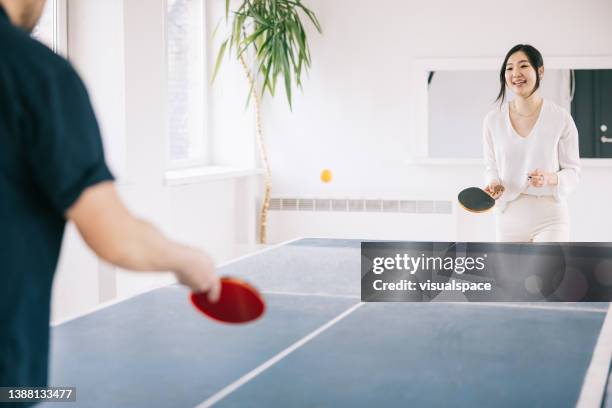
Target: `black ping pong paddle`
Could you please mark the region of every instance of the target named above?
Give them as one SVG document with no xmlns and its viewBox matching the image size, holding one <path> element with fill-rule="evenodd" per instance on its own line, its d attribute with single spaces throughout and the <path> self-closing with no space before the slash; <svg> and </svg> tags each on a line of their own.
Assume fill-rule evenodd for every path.
<svg viewBox="0 0 612 408">
<path fill-rule="evenodd" d="M 220 297 L 217 302 L 213 303 L 209 301 L 206 293 L 191 293 L 190 298 L 192 303 L 195 308 L 210 318 L 219 322 L 236 324 L 250 322 L 257 319 L 263 315 L 266 307 L 264 299 L 256 289 L 246 282 L 237 278 L 227 277 L 221 278 L 221 290 Z"/>
<path fill-rule="evenodd" d="M 458 200 L 463 208 L 470 212 L 479 213 L 487 211 L 495 205 L 495 200 L 491 194 L 480 188 L 476 187 L 470 187 L 461 191 L 458 196 Z M 499 185 L 494 188 L 494 194 L 501 193 L 504 191 L 504 186 Z"/>
</svg>

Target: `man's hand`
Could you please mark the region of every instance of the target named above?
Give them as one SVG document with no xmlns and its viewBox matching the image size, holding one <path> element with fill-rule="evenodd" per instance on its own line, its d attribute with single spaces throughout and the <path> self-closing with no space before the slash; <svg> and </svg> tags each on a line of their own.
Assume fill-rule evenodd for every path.
<svg viewBox="0 0 612 408">
<path fill-rule="evenodd" d="M 212 260 L 205 252 L 189 248 L 183 248 L 184 254 L 179 266 L 174 271 L 178 281 L 187 286 L 194 292 L 198 292 L 207 293 L 208 300 L 214 303 L 219 299 L 221 288 L 220 280 L 215 273 L 215 268 Z"/>
<path fill-rule="evenodd" d="M 558 177 L 556 173 L 543 172 L 538 169 L 536 169 L 528 174 L 528 181 L 530 185 L 534 187 L 555 186 L 558 184 Z"/>
</svg>

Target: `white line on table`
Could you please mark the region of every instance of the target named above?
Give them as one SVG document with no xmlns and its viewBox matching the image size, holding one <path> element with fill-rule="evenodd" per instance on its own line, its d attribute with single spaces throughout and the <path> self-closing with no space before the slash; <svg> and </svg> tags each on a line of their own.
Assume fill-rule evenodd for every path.
<svg viewBox="0 0 612 408">
<path fill-rule="evenodd" d="M 519 302 L 514 303 L 492 302 L 435 302 L 403 302 L 404 303 L 416 303 L 432 305 L 448 305 L 485 307 L 498 308 L 532 309 L 539 310 L 546 310 L 564 312 L 573 312 L 606 313 L 607 309 L 587 306 L 584 307 L 574 306 L 574 304 L 568 305 L 561 303 L 542 303 L 538 304 Z M 337 294 L 322 292 L 297 292 L 289 291 L 263 290 L 262 294 L 272 295 L 295 296 L 304 296 L 340 298 L 347 299 L 360 299 L 360 296 L 347 294 Z M 369 302 L 372 303 L 385 303 L 383 302 Z"/>
<path fill-rule="evenodd" d="M 568 311 L 577 312 L 585 312 L 606 313 L 606 309 L 602 308 L 588 307 L 564 306 L 553 306 L 558 303 L 548 304 L 527 304 L 519 302 L 515 303 L 482 302 L 457 302 L 456 305 L 466 305 L 499 308 L 506 308 L 529 309 L 544 310 L 559 311 L 564 312 Z M 431 302 L 434 303 L 443 303 L 441 302 Z"/>
<path fill-rule="evenodd" d="M 592 359 L 586 374 L 578 401 L 576 405 L 577 408 L 601 408 L 605 392 L 606 384 L 610 370 L 610 365 L 612 358 L 612 303 L 610 303 L 606 317 L 602 326 L 598 340 L 593 353 Z"/>
<path fill-rule="evenodd" d="M 309 297 L 307 296 L 324 297 L 340 298 L 347 299 L 351 299 L 360 300 L 360 296 L 356 295 L 342 294 L 336 294 L 321 292 L 301 292 L 283 291 L 267 290 L 263 290 L 262 293 L 264 294 L 275 295 L 298 296 L 302 296 Z"/>
<path fill-rule="evenodd" d="M 202 408 L 209 407 L 218 402 L 234 391 L 277 363 L 284 358 L 310 341 L 311 340 L 331 327 L 363 305 L 364 303 L 361 302 L 354 305 L 336 317 L 301 339 L 291 345 L 268 360 L 227 386 L 222 389 L 198 405 L 197 408 Z"/>
</svg>

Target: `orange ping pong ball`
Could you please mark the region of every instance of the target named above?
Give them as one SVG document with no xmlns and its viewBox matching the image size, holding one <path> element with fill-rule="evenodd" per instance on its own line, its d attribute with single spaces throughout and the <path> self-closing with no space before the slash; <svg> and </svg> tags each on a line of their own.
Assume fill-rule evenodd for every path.
<svg viewBox="0 0 612 408">
<path fill-rule="evenodd" d="M 332 179 L 332 172 L 328 169 L 324 169 L 321 173 L 320 178 L 322 182 L 327 183 L 331 181 Z"/>
</svg>

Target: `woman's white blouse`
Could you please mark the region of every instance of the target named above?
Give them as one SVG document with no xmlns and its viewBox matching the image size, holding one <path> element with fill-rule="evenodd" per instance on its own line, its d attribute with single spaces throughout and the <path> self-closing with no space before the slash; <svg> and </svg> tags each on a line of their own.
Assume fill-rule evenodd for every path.
<svg viewBox="0 0 612 408">
<path fill-rule="evenodd" d="M 486 183 L 496 180 L 504 186 L 505 190 L 497 205 L 502 212 L 507 203 L 514 200 L 521 194 L 540 196 L 548 195 L 564 202 L 577 185 L 580 175 L 579 143 L 577 130 L 572 117 L 567 111 L 554 103 L 544 99 L 540 114 L 530 134 L 526 137 L 518 136 L 510 121 L 508 103 L 504 103 L 502 107 L 489 112 L 484 119 L 483 128 L 483 140 Z M 546 172 L 555 172 L 558 176 L 558 186 L 533 187 L 528 184 L 528 174 L 536 169 Z"/>
</svg>

